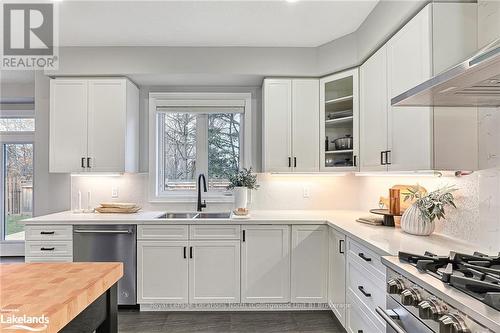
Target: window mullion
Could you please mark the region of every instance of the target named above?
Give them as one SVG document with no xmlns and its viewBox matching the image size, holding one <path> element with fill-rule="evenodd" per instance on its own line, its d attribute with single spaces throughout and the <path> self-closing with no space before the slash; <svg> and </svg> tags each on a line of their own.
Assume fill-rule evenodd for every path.
<svg viewBox="0 0 500 333">
<path fill-rule="evenodd" d="M 196 175 L 203 173 L 208 180 L 208 114 L 197 115 L 197 131 L 196 162 Z"/>
</svg>

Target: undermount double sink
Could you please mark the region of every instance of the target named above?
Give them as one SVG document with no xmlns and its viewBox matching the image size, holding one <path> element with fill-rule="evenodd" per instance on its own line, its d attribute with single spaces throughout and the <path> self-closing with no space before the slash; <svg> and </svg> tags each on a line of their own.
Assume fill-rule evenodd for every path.
<svg viewBox="0 0 500 333">
<path fill-rule="evenodd" d="M 229 212 L 168 212 L 157 217 L 157 219 L 229 219 L 232 213 Z"/>
</svg>

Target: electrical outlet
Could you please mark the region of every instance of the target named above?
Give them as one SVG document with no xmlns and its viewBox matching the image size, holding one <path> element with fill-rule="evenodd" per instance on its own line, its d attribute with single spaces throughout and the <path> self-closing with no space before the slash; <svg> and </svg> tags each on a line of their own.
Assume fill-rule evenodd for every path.
<svg viewBox="0 0 500 333">
<path fill-rule="evenodd" d="M 112 187 L 111 193 L 111 197 L 114 198 L 118 198 L 118 187 Z"/>
<path fill-rule="evenodd" d="M 303 188 L 303 198 L 310 198 L 310 188 L 306 186 L 304 187 Z"/>
</svg>

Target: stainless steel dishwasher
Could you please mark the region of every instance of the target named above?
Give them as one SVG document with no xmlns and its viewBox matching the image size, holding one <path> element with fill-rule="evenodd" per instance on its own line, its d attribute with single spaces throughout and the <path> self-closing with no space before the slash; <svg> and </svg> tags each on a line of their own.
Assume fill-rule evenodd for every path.
<svg viewBox="0 0 500 333">
<path fill-rule="evenodd" d="M 118 282 L 118 305 L 136 305 L 136 225 L 75 225 L 73 229 L 73 262 L 123 262 L 124 266 L 124 275 Z"/>
</svg>

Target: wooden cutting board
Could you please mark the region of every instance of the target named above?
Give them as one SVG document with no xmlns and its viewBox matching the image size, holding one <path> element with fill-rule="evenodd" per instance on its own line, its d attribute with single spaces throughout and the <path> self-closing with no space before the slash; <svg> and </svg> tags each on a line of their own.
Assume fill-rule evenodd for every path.
<svg viewBox="0 0 500 333">
<path fill-rule="evenodd" d="M 100 213 L 116 213 L 129 214 L 138 212 L 141 208 L 142 207 L 136 206 L 129 208 L 105 207 L 97 207 L 95 210 Z"/>
<path fill-rule="evenodd" d="M 135 203 L 129 203 L 111 202 L 102 202 L 101 204 L 100 202 L 100 206 L 106 208 L 114 208 L 129 209 L 134 208 L 139 206 Z"/>
</svg>

